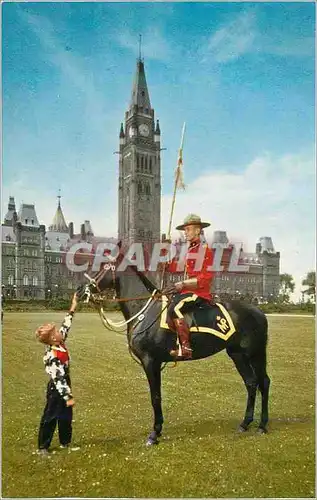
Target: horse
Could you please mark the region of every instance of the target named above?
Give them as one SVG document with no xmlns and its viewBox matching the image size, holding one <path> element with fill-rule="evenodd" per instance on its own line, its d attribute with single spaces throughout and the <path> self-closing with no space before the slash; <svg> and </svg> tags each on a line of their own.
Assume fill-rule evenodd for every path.
<svg viewBox="0 0 317 500">
<path fill-rule="evenodd" d="M 170 354 L 171 349 L 175 349 L 177 339 L 176 332 L 166 323 L 162 329 L 162 316 L 166 310 L 166 299 L 147 276 L 132 265 L 128 265 L 124 271 L 119 270 L 119 258 L 109 264 L 105 264 L 100 271 L 90 278 L 90 285 L 85 285 L 88 292 L 87 300 L 102 299 L 102 294 L 112 289 L 116 292 L 114 299 L 119 304 L 124 320 L 120 325 L 127 325 L 127 335 L 129 350 L 139 361 L 145 372 L 149 386 L 154 417 L 153 428 L 146 441 L 147 446 L 158 444 L 164 422 L 162 409 L 161 386 L 161 372 L 166 363 L 175 361 Z M 243 380 L 247 391 L 247 403 L 244 417 L 238 428 L 239 432 L 246 432 L 254 418 L 254 413 L 257 389 L 260 391 L 262 400 L 260 420 L 257 431 L 260 434 L 267 433 L 270 378 L 266 371 L 268 324 L 265 314 L 257 307 L 237 300 L 218 305 L 226 309 L 230 316 L 233 332 L 229 338 L 199 331 L 199 326 L 191 335 L 191 344 L 193 351 L 193 360 L 183 360 L 189 362 L 211 356 L 225 349 Z M 99 311 L 104 326 L 112 328 L 113 324 L 106 317 L 101 305 Z M 208 322 L 208 315 L 213 306 L 199 312 Z M 138 295 L 137 286 L 140 291 L 148 292 L 146 296 Z"/>
</svg>

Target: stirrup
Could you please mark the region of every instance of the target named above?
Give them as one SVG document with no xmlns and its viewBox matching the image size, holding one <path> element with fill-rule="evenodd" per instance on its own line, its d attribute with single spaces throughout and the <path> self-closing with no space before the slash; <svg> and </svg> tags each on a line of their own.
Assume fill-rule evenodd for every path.
<svg viewBox="0 0 317 500">
<path fill-rule="evenodd" d="M 192 359 L 192 349 L 188 347 L 182 347 L 181 350 L 181 354 L 178 349 L 174 349 L 170 351 L 170 355 L 176 359 L 174 360 L 191 359 Z"/>
</svg>

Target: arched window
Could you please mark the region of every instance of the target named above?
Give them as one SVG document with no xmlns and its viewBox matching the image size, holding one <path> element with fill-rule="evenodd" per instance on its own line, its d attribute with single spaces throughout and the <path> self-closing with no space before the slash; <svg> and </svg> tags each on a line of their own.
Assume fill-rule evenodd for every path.
<svg viewBox="0 0 317 500">
<path fill-rule="evenodd" d="M 28 286 L 29 282 L 28 276 L 26 275 L 24 275 L 23 278 L 23 284 L 24 286 Z"/>
<path fill-rule="evenodd" d="M 14 277 L 13 275 L 9 275 L 8 278 L 8 285 L 13 285 L 14 283 Z"/>
<path fill-rule="evenodd" d="M 151 192 L 149 183 L 146 183 L 145 188 L 145 194 L 147 195 L 151 195 Z"/>
<path fill-rule="evenodd" d="M 149 171 L 152 175 L 152 157 L 149 157 Z"/>
<path fill-rule="evenodd" d="M 137 191 L 138 195 L 142 194 L 142 183 L 140 181 L 138 182 Z"/>
<path fill-rule="evenodd" d="M 38 286 L 38 277 L 37 276 L 33 276 L 33 286 Z"/>
<path fill-rule="evenodd" d="M 136 169 L 138 172 L 140 164 L 139 154 L 136 155 L 137 160 L 137 164 Z"/>
<path fill-rule="evenodd" d="M 148 165 L 148 158 L 149 157 L 145 156 L 145 163 L 144 161 L 145 165 L 145 171 L 147 171 Z"/>
</svg>

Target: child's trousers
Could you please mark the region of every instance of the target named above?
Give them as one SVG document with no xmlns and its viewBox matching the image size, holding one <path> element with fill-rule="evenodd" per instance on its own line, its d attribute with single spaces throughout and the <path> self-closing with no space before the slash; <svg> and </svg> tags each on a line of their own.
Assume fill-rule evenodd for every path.
<svg viewBox="0 0 317 500">
<path fill-rule="evenodd" d="M 53 382 L 50 380 L 47 387 L 47 400 L 41 420 L 39 429 L 38 440 L 38 449 L 48 449 L 51 443 L 56 426 L 58 424 L 59 443 L 65 446 L 71 442 L 72 434 L 72 418 L 73 410 L 72 406 L 67 407 L 65 401 L 57 390 Z"/>
</svg>

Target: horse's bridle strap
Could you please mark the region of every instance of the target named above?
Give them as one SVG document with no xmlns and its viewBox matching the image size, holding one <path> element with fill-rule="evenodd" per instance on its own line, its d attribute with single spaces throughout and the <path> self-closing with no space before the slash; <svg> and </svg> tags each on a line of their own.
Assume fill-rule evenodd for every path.
<svg viewBox="0 0 317 500">
<path fill-rule="evenodd" d="M 127 302 L 132 301 L 145 300 L 149 299 L 152 295 L 146 295 L 142 296 L 127 298 L 112 298 L 106 299 L 107 301 L 114 302 Z M 157 291 L 157 292 L 153 298 L 155 299 L 153 300 L 157 300 L 157 299 L 162 297 L 162 293 Z M 160 297 L 157 297 L 158 296 Z"/>
</svg>

